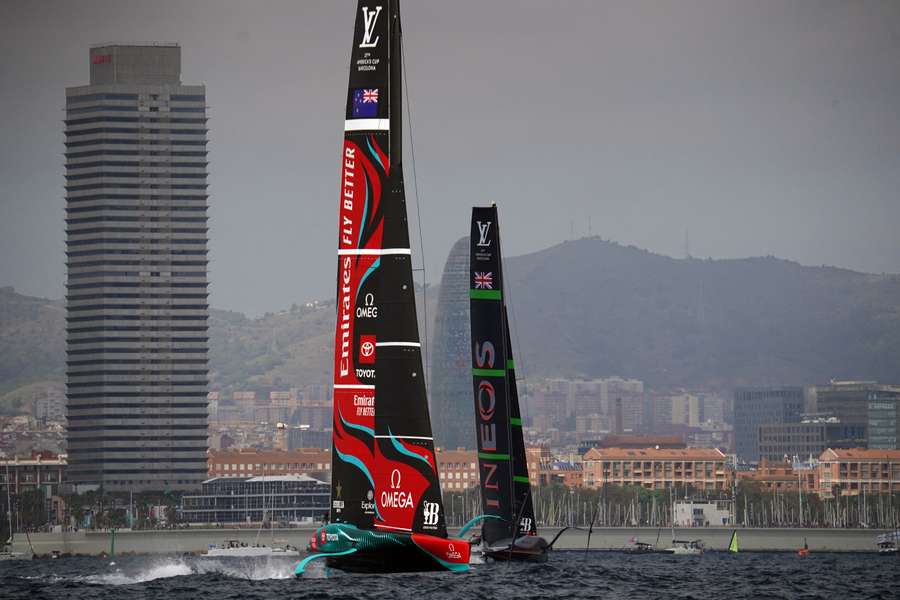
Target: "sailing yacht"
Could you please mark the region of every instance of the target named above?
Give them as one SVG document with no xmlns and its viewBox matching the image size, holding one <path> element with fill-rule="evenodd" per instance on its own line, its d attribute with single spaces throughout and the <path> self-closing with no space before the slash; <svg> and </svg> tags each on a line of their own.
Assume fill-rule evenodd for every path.
<svg viewBox="0 0 900 600">
<path fill-rule="evenodd" d="M 473 349 L 473 385 L 475 408 L 475 421 L 483 515 L 475 518 L 459 532 L 462 537 L 477 521 L 482 523 L 480 537 L 476 538 L 478 552 L 495 560 L 545 561 L 552 544 L 537 534 L 536 523 L 528 473 L 506 304 L 504 294 L 497 206 L 487 207 L 473 207 L 470 240 L 470 320 Z"/>
<path fill-rule="evenodd" d="M 309 555 L 294 570 L 299 578 L 310 561 L 325 558 L 327 566 L 353 572 L 467 571 L 471 552 L 467 541 L 448 538 L 428 409 L 416 313 L 403 179 L 401 133 L 401 32 L 399 0 L 359 0 L 352 49 L 342 153 L 337 280 L 337 318 L 335 331 L 332 476 L 330 523 L 318 528 L 308 542 Z"/>
</svg>

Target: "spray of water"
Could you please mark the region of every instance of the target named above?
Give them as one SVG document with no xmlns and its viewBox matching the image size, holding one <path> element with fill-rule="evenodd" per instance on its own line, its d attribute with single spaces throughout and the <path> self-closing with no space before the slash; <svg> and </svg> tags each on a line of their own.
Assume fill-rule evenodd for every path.
<svg viewBox="0 0 900 600">
<path fill-rule="evenodd" d="M 169 559 L 148 566 L 133 573 L 129 573 L 120 568 L 114 568 L 111 572 L 92 575 L 76 578 L 86 582 L 107 585 L 127 585 L 151 581 L 159 579 L 193 574 L 191 567 L 182 561 Z"/>
<path fill-rule="evenodd" d="M 129 566 L 125 568 L 110 563 L 106 572 L 76 577 L 75 581 L 104 585 L 132 585 L 167 578 L 192 575 L 218 574 L 225 577 L 249 580 L 262 580 L 285 579 L 293 576 L 293 571 L 296 561 L 288 561 L 281 559 L 224 559 L 220 560 L 206 559 L 186 559 L 166 558 L 147 561 L 141 564 Z"/>
</svg>

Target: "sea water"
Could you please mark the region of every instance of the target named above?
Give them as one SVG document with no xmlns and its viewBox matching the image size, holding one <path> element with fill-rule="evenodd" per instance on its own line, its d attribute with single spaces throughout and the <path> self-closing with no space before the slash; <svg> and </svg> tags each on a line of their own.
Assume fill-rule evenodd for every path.
<svg viewBox="0 0 900 600">
<path fill-rule="evenodd" d="M 292 577 L 296 559 L 207 559 L 196 557 L 120 556 L 113 558 L 77 557 L 48 560 L 0 562 L 0 599 L 64 598 L 98 600 L 107 598 L 245 600 L 269 598 L 385 598 L 449 599 L 530 598 L 692 598 L 700 600 L 751 598 L 900 599 L 900 559 L 872 554 L 814 554 L 803 559 L 794 553 L 730 553 L 709 552 L 702 556 L 630 555 L 607 552 L 555 551 L 546 564 L 496 563 L 474 566 L 470 572 L 379 575 L 348 575 L 321 567 L 312 570 L 302 581 Z"/>
</svg>

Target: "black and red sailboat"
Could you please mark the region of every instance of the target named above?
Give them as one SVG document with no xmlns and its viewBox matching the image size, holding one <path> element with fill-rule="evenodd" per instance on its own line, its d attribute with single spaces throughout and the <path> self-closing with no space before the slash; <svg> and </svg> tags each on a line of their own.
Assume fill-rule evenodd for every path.
<svg viewBox="0 0 900 600">
<path fill-rule="evenodd" d="M 470 238 L 470 310 L 476 433 L 483 515 L 480 550 L 484 555 L 499 560 L 521 560 L 544 561 L 551 544 L 537 534 L 533 503 L 528 473 L 527 464 L 504 288 L 497 207 L 473 207 Z"/>
<path fill-rule="evenodd" d="M 298 577 L 311 560 L 324 557 L 330 567 L 357 572 L 395 572 L 468 569 L 470 545 L 464 540 L 448 539 L 428 409 L 415 304 L 402 166 L 401 125 L 401 57 L 399 0 L 360 0 L 357 8 L 342 151 L 337 282 L 337 314 L 335 338 L 332 479 L 330 522 L 316 530 L 308 545 L 310 555 L 295 568 Z"/>
</svg>

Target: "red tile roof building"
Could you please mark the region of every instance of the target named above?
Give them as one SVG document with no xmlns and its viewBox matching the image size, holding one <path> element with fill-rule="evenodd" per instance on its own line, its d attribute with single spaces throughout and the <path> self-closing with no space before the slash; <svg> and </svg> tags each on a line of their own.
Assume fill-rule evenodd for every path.
<svg viewBox="0 0 900 600">
<path fill-rule="evenodd" d="M 900 450 L 852 448 L 854 449 L 827 449 L 819 456 L 819 497 L 831 497 L 835 490 L 840 490 L 840 495 L 856 495 L 864 492 L 870 494 L 900 492 Z"/>
<path fill-rule="evenodd" d="M 583 456 L 583 467 L 584 487 L 597 489 L 605 484 L 618 485 L 634 485 L 656 490 L 689 485 L 696 489 L 709 491 L 725 489 L 729 484 L 729 478 L 725 468 L 726 457 L 720 450 L 703 448 L 665 449 L 593 448 Z"/>
<path fill-rule="evenodd" d="M 282 450 L 260 450 L 249 448 L 214 451 L 208 452 L 208 473 L 210 477 L 245 477 L 267 475 L 310 475 L 317 474 L 330 478 L 331 449 L 305 448 L 288 451 Z"/>
</svg>

